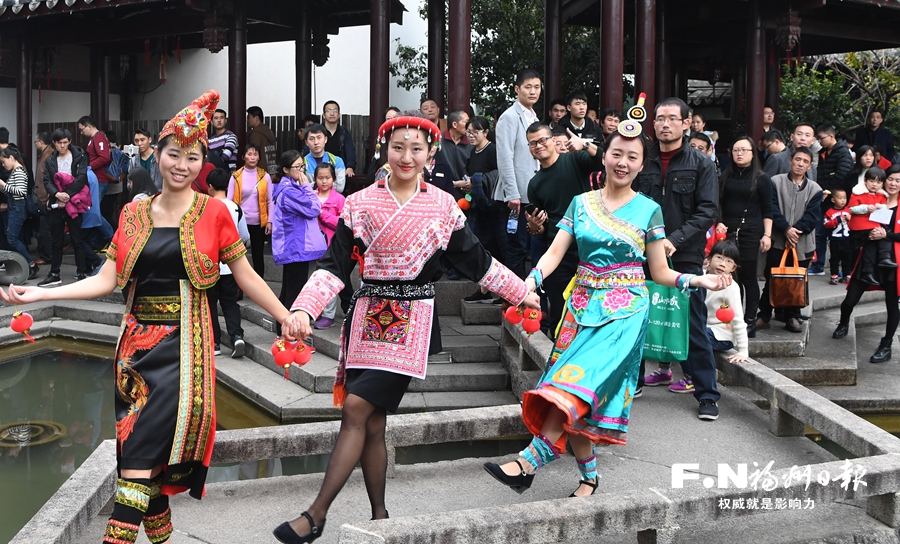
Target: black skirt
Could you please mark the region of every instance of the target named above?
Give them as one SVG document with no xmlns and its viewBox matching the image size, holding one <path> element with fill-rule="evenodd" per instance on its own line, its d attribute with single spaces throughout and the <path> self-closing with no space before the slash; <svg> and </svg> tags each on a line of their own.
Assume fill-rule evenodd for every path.
<svg viewBox="0 0 900 544">
<path fill-rule="evenodd" d="M 411 376 L 373 369 L 347 369 L 345 385 L 348 394 L 353 394 L 362 398 L 367 401 L 392 413 L 396 413 L 399 405 L 411 380 Z"/>
</svg>

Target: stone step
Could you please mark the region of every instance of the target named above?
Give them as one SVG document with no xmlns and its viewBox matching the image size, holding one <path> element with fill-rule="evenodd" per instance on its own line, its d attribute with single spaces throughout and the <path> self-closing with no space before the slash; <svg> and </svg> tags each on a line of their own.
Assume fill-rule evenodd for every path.
<svg viewBox="0 0 900 544">
<path fill-rule="evenodd" d="M 466 361 L 464 355 L 462 362 L 454 358 L 454 364 L 433 364 L 429 366 L 425 380 L 412 379 L 409 391 L 455 392 L 509 390 L 509 375 L 498 362 Z M 314 338 L 313 343 L 317 349 L 310 362 L 303 366 L 292 365 L 289 371 L 289 380 L 307 390 L 318 393 L 331 392 L 338 363 L 335 357 L 339 333 L 332 328 L 322 332 L 328 334 L 328 342 L 323 341 L 323 334 Z M 245 356 L 282 377 L 285 370 L 275 364 L 271 351 L 274 334 L 252 323 L 244 322 Z M 487 346 L 475 349 L 459 349 L 460 353 L 466 354 L 486 352 L 488 347 L 493 346 L 499 360 L 499 347 L 494 339 L 482 336 L 468 337 L 458 336 L 449 338 L 458 340 L 460 344 L 466 344 L 470 338 Z M 224 319 L 219 319 L 223 329 L 223 354 L 227 355 L 230 341 L 224 331 Z M 448 362 L 449 353 L 432 356 L 437 360 L 429 362 Z"/>
<path fill-rule="evenodd" d="M 460 299 L 460 315 L 463 323 L 467 325 L 500 325 L 501 319 L 502 309 L 500 305 L 488 304 L 477 302 L 466 302 Z"/>
</svg>

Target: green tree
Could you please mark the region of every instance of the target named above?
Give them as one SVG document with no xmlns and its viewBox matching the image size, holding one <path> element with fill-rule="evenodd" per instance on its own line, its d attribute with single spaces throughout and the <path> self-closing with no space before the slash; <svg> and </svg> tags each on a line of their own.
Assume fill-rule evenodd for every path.
<svg viewBox="0 0 900 544">
<path fill-rule="evenodd" d="M 854 124 L 853 107 L 853 100 L 846 92 L 846 80 L 830 69 L 818 70 L 807 64 L 801 64 L 794 68 L 784 67 L 779 95 L 779 114 L 778 125 L 785 130 L 789 130 L 799 122 L 805 121 L 817 124 L 827 122 L 842 130 Z"/>
<path fill-rule="evenodd" d="M 515 100 L 513 88 L 516 74 L 527 67 L 543 72 L 544 57 L 544 3 L 531 0 L 480 0 L 472 3 L 471 76 L 472 87 L 471 98 L 481 114 L 498 115 Z M 578 89 L 584 90 L 592 107 L 599 106 L 599 79 L 600 67 L 599 28 L 565 25 L 563 35 L 563 67 L 562 87 L 565 93 Z M 425 47 L 413 48 L 402 44 L 397 40 L 398 61 L 391 64 L 390 73 L 398 79 L 398 85 L 407 90 L 424 86 L 427 79 L 427 52 Z M 626 95 L 633 95 L 632 84 L 623 78 Z M 423 2 L 418 12 L 424 20 L 427 16 L 427 5 Z M 545 101 L 558 97 L 543 96 L 537 111 L 543 112 Z"/>
</svg>

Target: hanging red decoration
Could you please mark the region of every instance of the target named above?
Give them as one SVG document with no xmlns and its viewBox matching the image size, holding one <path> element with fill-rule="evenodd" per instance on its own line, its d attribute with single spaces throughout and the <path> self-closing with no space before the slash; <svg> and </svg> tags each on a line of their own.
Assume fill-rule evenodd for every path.
<svg viewBox="0 0 900 544">
<path fill-rule="evenodd" d="M 722 323 L 727 324 L 731 323 L 735 316 L 735 312 L 727 303 L 723 301 L 720 307 L 716 312 L 716 318 L 720 320 Z"/>
<path fill-rule="evenodd" d="M 461 210 L 465 211 L 469 209 L 470 207 L 470 201 L 465 198 L 460 198 L 457 202 L 458 205 Z"/>
<path fill-rule="evenodd" d="M 180 65 L 182 61 L 181 56 L 181 46 L 180 37 L 178 37 L 176 41 L 176 46 L 177 60 Z"/>
<path fill-rule="evenodd" d="M 11 329 L 15 332 L 23 334 L 27 342 L 34 343 L 35 341 L 33 337 L 28 333 L 34 322 L 33 318 L 30 314 L 19 311 L 16 311 L 13 315 L 10 324 Z"/>
<path fill-rule="evenodd" d="M 504 313 L 505 318 L 512 324 L 516 325 L 522 322 L 524 314 L 524 312 L 521 308 L 514 306 L 510 306 Z"/>
<path fill-rule="evenodd" d="M 144 54 L 145 66 L 149 67 L 151 65 L 151 61 L 150 40 L 145 38 L 144 47 Z"/>
<path fill-rule="evenodd" d="M 533 309 L 529 309 L 524 311 L 524 321 L 522 325 L 524 330 L 529 336 L 540 330 L 540 320 L 542 315 L 540 310 Z"/>
<path fill-rule="evenodd" d="M 312 349 L 303 342 L 299 340 L 293 348 L 293 362 L 299 366 L 303 366 L 311 360 L 312 354 Z"/>
<path fill-rule="evenodd" d="M 284 368 L 284 379 L 288 381 L 290 367 L 294 360 L 294 355 L 292 347 L 288 341 L 277 337 L 272 347 L 272 351 L 276 365 Z"/>
</svg>

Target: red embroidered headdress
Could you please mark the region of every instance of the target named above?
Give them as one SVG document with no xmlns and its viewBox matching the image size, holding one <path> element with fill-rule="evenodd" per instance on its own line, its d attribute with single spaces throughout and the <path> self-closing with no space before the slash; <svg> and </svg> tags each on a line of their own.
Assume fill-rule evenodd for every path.
<svg viewBox="0 0 900 544">
<path fill-rule="evenodd" d="M 409 129 L 424 130 L 428 133 L 427 140 L 429 144 L 433 144 L 436 148 L 440 146 L 441 132 L 438 126 L 431 121 L 423 117 L 411 116 L 398 116 L 384 122 L 381 126 L 378 133 L 378 140 L 376 144 L 376 150 L 375 159 L 379 158 L 381 147 L 386 144 L 386 139 L 389 134 L 396 129 L 406 129 L 405 139 L 409 139 Z"/>
<path fill-rule="evenodd" d="M 198 141 L 208 148 L 208 133 L 207 128 L 221 96 L 217 90 L 209 90 L 181 111 L 172 119 L 168 121 L 159 135 L 159 140 L 171 135 L 176 142 L 184 149 L 189 151 L 194 149 Z"/>
</svg>

